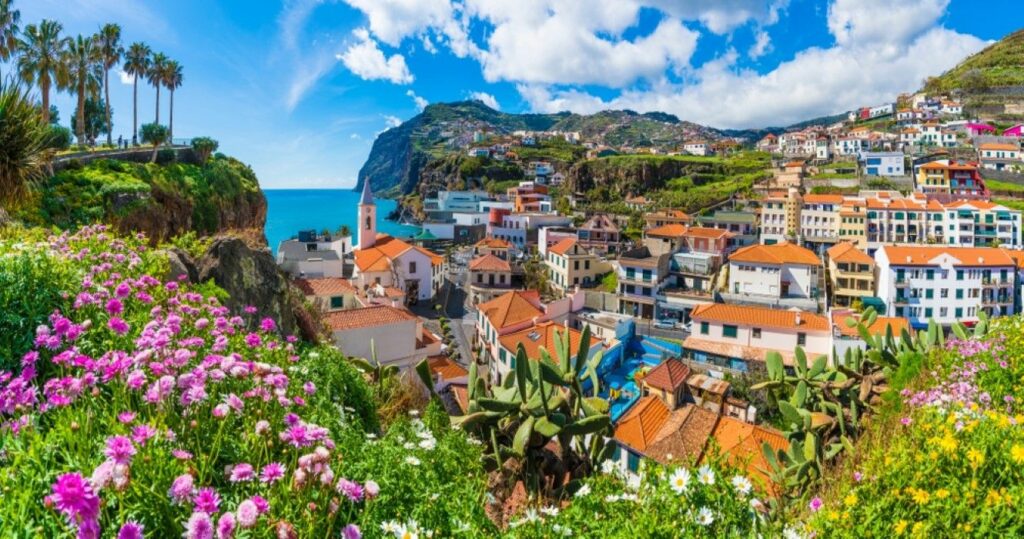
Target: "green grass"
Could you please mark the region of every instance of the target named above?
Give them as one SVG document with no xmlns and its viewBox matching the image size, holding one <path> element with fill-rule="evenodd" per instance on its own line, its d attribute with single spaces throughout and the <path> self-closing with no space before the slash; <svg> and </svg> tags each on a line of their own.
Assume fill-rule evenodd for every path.
<svg viewBox="0 0 1024 539">
<path fill-rule="evenodd" d="M 1018 192 L 1024 192 L 1024 185 L 1015 183 L 1002 181 L 991 179 L 986 179 L 985 183 L 988 188 L 992 190 Z"/>
</svg>

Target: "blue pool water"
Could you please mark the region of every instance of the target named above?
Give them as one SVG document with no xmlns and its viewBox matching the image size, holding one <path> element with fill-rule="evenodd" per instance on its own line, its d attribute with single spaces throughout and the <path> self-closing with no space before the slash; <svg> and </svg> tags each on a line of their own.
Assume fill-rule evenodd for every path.
<svg viewBox="0 0 1024 539">
<path fill-rule="evenodd" d="M 268 189 L 264 191 L 268 204 L 268 212 L 265 231 L 270 248 L 275 253 L 279 243 L 294 236 L 299 230 L 315 229 L 319 231 L 325 228 L 333 232 L 343 225 L 347 225 L 354 232 L 357 228 L 357 209 L 360 193 L 345 189 Z M 377 211 L 377 231 L 401 238 L 411 237 L 419 232 L 418 227 L 402 225 L 384 218 L 396 207 L 396 201 L 387 199 L 376 199 Z"/>
<path fill-rule="evenodd" d="M 633 355 L 625 360 L 616 368 L 604 377 L 601 387 L 602 391 L 599 396 L 609 400 L 611 420 L 616 421 L 627 412 L 640 397 L 640 391 L 634 377 L 637 370 L 645 367 L 650 368 L 660 364 L 660 359 L 645 358 L 638 355 Z M 612 388 L 619 391 L 619 396 L 613 400 L 608 399 Z"/>
</svg>

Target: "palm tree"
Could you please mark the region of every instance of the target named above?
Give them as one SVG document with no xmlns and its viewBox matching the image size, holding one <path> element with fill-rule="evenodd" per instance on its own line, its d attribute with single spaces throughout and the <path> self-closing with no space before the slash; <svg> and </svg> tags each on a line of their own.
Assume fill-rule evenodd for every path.
<svg viewBox="0 0 1024 539">
<path fill-rule="evenodd" d="M 0 0 L 0 61 L 6 62 L 17 50 L 18 41 L 17 36 L 19 31 L 20 11 L 12 8 L 13 0 Z"/>
<path fill-rule="evenodd" d="M 66 85 L 76 93 L 78 106 L 76 121 L 76 134 L 79 144 L 86 144 L 85 105 L 86 97 L 98 94 L 103 76 L 102 51 L 95 36 L 87 37 L 80 35 L 69 43 L 64 55 Z"/>
<path fill-rule="evenodd" d="M 109 89 L 109 70 L 119 62 L 124 51 L 120 41 L 121 35 L 120 25 L 108 23 L 102 27 L 96 37 L 100 48 L 103 71 L 103 81 L 106 125 L 107 129 L 107 141 L 108 145 L 112 144 L 112 128 Z"/>
<path fill-rule="evenodd" d="M 133 120 L 132 143 L 137 145 L 138 139 L 137 96 L 137 85 L 139 78 L 145 77 L 148 73 L 151 62 L 151 51 L 148 46 L 141 42 L 137 42 L 130 45 L 125 54 L 125 63 L 123 67 L 124 71 L 133 77 Z"/>
<path fill-rule="evenodd" d="M 170 106 L 169 115 L 169 123 L 168 142 L 173 145 L 173 135 L 174 94 L 175 90 L 181 86 L 183 81 L 183 76 L 181 64 L 174 60 L 169 60 L 165 67 L 163 79 L 163 85 L 169 90 L 169 102 Z"/>
<path fill-rule="evenodd" d="M 164 79 L 168 57 L 162 53 L 155 53 L 152 58 L 149 68 L 147 71 L 146 76 L 149 83 L 155 86 L 156 90 L 156 95 L 155 124 L 159 124 L 160 100 L 160 89 Z"/>
<path fill-rule="evenodd" d="M 68 40 L 60 36 L 63 29 L 60 23 L 50 20 L 43 20 L 39 25 L 31 24 L 26 27 L 22 38 L 18 44 L 19 55 L 17 65 L 20 76 L 28 84 L 38 84 L 41 94 L 42 103 L 41 112 L 44 123 L 49 123 L 50 107 L 50 90 L 53 85 L 57 81 L 62 70 L 61 58 L 62 52 Z"/>
<path fill-rule="evenodd" d="M 42 177 L 48 158 L 47 142 L 50 133 L 48 124 L 41 119 L 37 106 L 27 91 L 19 87 L 15 81 L 11 80 L 6 85 L 0 80 L 0 206 L 19 203 L 33 183 Z"/>
</svg>

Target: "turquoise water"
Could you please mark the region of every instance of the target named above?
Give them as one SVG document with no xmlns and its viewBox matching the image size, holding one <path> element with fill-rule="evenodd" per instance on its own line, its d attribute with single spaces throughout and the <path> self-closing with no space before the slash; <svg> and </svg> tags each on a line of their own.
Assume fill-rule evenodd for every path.
<svg viewBox="0 0 1024 539">
<path fill-rule="evenodd" d="M 264 191 L 268 204 L 268 212 L 265 231 L 270 248 L 275 252 L 279 243 L 294 236 L 299 230 L 310 229 L 321 230 L 326 228 L 333 232 L 343 225 L 348 225 L 355 235 L 357 224 L 357 207 L 360 194 L 351 190 L 333 189 L 269 189 Z M 379 232 L 402 238 L 413 236 L 420 230 L 416 227 L 402 225 L 384 219 L 396 206 L 395 200 L 377 199 L 377 228 Z"/>
</svg>

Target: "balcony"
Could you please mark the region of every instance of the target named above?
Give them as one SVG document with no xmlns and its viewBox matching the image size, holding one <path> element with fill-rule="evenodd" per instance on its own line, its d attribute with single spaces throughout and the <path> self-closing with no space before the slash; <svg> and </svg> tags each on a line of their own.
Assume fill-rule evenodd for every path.
<svg viewBox="0 0 1024 539">
<path fill-rule="evenodd" d="M 895 281 L 895 287 L 898 288 L 907 288 L 910 286 L 909 279 L 904 277 L 905 278 L 897 278 Z"/>
<path fill-rule="evenodd" d="M 687 299 L 694 299 L 711 301 L 714 295 L 709 291 L 690 288 L 671 287 L 662 290 L 662 295 L 669 297 L 675 297 Z"/>
<path fill-rule="evenodd" d="M 1014 297 L 1007 295 L 1002 295 L 1004 296 L 982 297 L 982 305 L 1005 305 L 1014 303 Z"/>
<path fill-rule="evenodd" d="M 983 278 L 982 283 L 983 287 L 988 288 L 995 288 L 1007 286 L 1011 286 L 1013 284 L 1010 279 L 1004 280 L 992 278 Z"/>
</svg>

